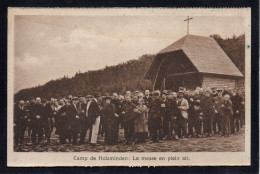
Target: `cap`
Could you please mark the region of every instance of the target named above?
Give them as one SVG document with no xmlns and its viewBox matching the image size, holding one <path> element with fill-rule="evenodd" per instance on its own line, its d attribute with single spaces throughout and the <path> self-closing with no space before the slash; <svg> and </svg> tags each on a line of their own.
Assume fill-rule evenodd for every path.
<svg viewBox="0 0 260 174">
<path fill-rule="evenodd" d="M 180 93 L 184 94 L 184 91 L 180 90 L 178 92 L 179 95 Z"/>
<path fill-rule="evenodd" d="M 95 91 L 94 96 L 96 98 L 100 97 L 100 95 L 97 91 L 96 93 Z"/>
<path fill-rule="evenodd" d="M 107 96 L 103 98 L 105 99 L 103 100 L 111 100 L 111 97 Z"/>
<path fill-rule="evenodd" d="M 199 106 L 200 106 L 200 102 L 201 104 L 200 100 L 196 100 L 194 103 L 194 105 Z"/>
<path fill-rule="evenodd" d="M 72 100 L 79 100 L 78 97 L 73 97 Z"/>
<path fill-rule="evenodd" d="M 163 91 L 162 94 L 163 96 L 163 94 L 166 95 L 167 95 L 167 91 Z"/>
<path fill-rule="evenodd" d="M 156 91 L 156 92 L 153 93 L 153 96 L 159 96 L 160 94 L 160 93 Z"/>
<path fill-rule="evenodd" d="M 184 87 L 179 87 L 179 91 L 184 91 Z"/>
</svg>

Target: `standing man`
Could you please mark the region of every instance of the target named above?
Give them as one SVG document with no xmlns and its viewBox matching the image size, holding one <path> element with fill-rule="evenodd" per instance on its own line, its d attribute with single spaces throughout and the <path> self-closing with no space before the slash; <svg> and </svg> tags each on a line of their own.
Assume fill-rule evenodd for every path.
<svg viewBox="0 0 260 174">
<path fill-rule="evenodd" d="M 194 92 L 190 93 L 188 100 L 189 105 L 188 114 L 188 136 L 190 137 L 194 137 L 193 131 L 193 127 L 195 130 L 196 116 L 194 114 L 194 101 L 195 103 L 194 97 L 194 93 L 192 93 Z"/>
<path fill-rule="evenodd" d="M 23 144 L 24 136 L 25 131 L 27 126 L 26 122 L 28 118 L 28 116 L 24 106 L 24 101 L 22 100 L 20 100 L 18 105 L 15 105 L 14 112 L 14 135 L 15 139 L 14 140 L 15 145 L 21 145 Z"/>
<path fill-rule="evenodd" d="M 168 140 L 172 139 L 172 133 L 174 130 L 175 136 L 176 141 L 178 139 L 177 132 L 177 124 L 176 119 L 177 121 L 177 114 L 176 116 L 177 110 L 177 106 L 176 99 L 174 99 L 172 94 L 169 94 L 166 104 L 166 114 L 169 119 L 170 125 L 170 126 L 167 137 Z"/>
<path fill-rule="evenodd" d="M 112 120 L 113 124 L 112 130 L 112 134 L 114 141 L 113 143 L 116 144 L 118 141 L 119 125 L 119 117 L 121 113 L 120 110 L 121 110 L 120 105 L 121 107 L 120 102 L 118 98 L 118 94 L 117 93 L 113 93 L 112 99 L 111 102 L 114 106 L 115 108 L 115 118 Z"/>
<path fill-rule="evenodd" d="M 75 96 L 72 100 L 72 104 L 70 108 L 70 112 L 69 119 L 70 117 L 69 121 L 71 134 L 73 142 L 71 143 L 74 145 L 78 144 L 77 143 L 78 134 L 80 129 L 80 119 L 77 108 L 77 104 L 79 101 L 80 100 L 76 97 Z"/>
<path fill-rule="evenodd" d="M 42 122 L 43 118 L 43 107 L 41 103 L 41 98 L 39 97 L 36 98 L 36 103 L 32 109 L 31 122 L 32 120 L 32 140 L 33 144 L 38 144 L 42 141 L 43 135 L 43 126 Z M 37 139 L 37 134 L 38 136 L 38 142 Z"/>
<path fill-rule="evenodd" d="M 216 133 L 217 133 L 217 127 L 218 129 L 219 134 L 221 131 L 221 122 L 222 118 L 221 113 L 221 106 L 223 103 L 222 90 L 217 90 L 217 92 L 218 96 L 214 98 L 214 104 L 213 108 L 214 106 L 213 122 L 213 132 Z"/>
<path fill-rule="evenodd" d="M 45 99 L 44 98 L 42 103 L 43 107 L 43 114 L 42 121 L 43 127 L 45 138 L 47 141 L 46 145 L 47 144 L 51 143 L 50 142 L 50 137 L 52 130 L 52 126 L 51 121 L 53 114 L 51 104 L 47 103 L 47 100 Z M 51 102 L 55 102 L 53 101 L 55 100 L 51 101 Z"/>
<path fill-rule="evenodd" d="M 131 101 L 131 97 L 130 96 L 126 96 L 126 101 L 122 108 L 122 112 L 124 125 L 124 129 L 125 141 L 127 141 L 123 144 L 128 144 L 132 143 L 134 131 L 135 117 L 134 109 L 136 108 L 136 104 L 135 106 Z"/>
<path fill-rule="evenodd" d="M 149 131 L 150 129 L 150 135 L 152 139 L 153 142 L 158 142 L 160 138 L 161 137 L 162 137 L 160 129 L 162 128 L 161 108 L 161 102 L 160 97 L 159 99 L 160 94 L 157 90 L 155 93 L 154 91 L 154 98 L 151 102 L 150 108 L 149 123 L 150 121 L 149 127 L 150 125 Z"/>
<path fill-rule="evenodd" d="M 169 118 L 167 114 L 166 115 L 167 106 L 167 102 L 166 93 L 163 92 L 162 94 L 161 103 L 162 101 L 161 105 L 162 121 L 162 138 L 166 139 L 167 137 L 168 134 L 169 136 Z"/>
<path fill-rule="evenodd" d="M 80 142 L 78 143 L 83 144 L 85 143 L 85 141 L 86 134 L 88 127 L 86 113 L 86 104 L 84 102 L 85 98 L 82 96 L 80 96 L 80 99 L 78 105 L 77 103 L 77 108 L 78 114 L 80 118 Z"/>
<path fill-rule="evenodd" d="M 227 136 L 230 136 L 230 118 L 232 114 L 233 116 L 232 103 L 230 100 L 230 96 L 227 94 L 226 94 L 223 99 L 223 104 L 221 105 L 222 121 L 222 126 L 221 124 L 222 132 L 222 136 L 225 136 L 227 133 Z"/>
<path fill-rule="evenodd" d="M 233 103 L 233 113 L 234 123 L 235 133 L 239 133 L 240 131 L 240 122 L 242 108 L 243 106 L 242 107 L 242 102 L 243 100 L 241 96 L 236 93 L 238 92 L 234 92 L 233 96 L 233 100 L 232 105 Z"/>
<path fill-rule="evenodd" d="M 92 145 L 97 145 L 97 141 L 99 128 L 100 122 L 100 116 L 101 114 L 100 109 L 98 105 L 98 100 L 96 99 L 100 97 L 99 93 L 95 93 L 93 99 L 87 103 L 86 115 L 87 115 L 89 122 L 90 133 L 89 138 L 91 146 Z"/>
<path fill-rule="evenodd" d="M 188 112 L 187 112 L 189 108 L 189 104 L 187 100 L 184 97 L 184 93 L 183 91 L 179 91 L 177 95 L 177 102 L 178 112 L 177 110 L 178 114 L 176 115 L 178 115 L 177 119 L 178 125 L 178 136 L 179 138 L 186 137 L 187 135 L 187 126 Z"/>
<path fill-rule="evenodd" d="M 204 124 L 204 132 L 206 135 L 206 136 L 210 137 L 212 132 L 212 128 L 213 118 L 214 112 L 215 114 L 213 105 L 214 100 L 210 97 L 210 91 L 207 90 L 205 93 L 205 97 L 202 101 L 202 110 L 204 117 L 205 121 L 204 122 L 205 126 Z"/>
<path fill-rule="evenodd" d="M 150 91 L 149 90 L 145 90 L 145 97 L 143 98 L 145 103 L 144 103 L 147 107 L 148 109 L 150 107 L 150 103 L 152 100 L 151 96 L 150 95 Z"/>
</svg>

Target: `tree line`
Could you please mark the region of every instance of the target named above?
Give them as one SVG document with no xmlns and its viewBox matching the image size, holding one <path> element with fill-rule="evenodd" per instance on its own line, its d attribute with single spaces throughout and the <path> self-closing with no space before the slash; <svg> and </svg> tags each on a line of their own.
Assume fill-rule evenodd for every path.
<svg viewBox="0 0 260 174">
<path fill-rule="evenodd" d="M 74 76 L 70 78 L 66 76 L 59 79 L 49 81 L 43 85 L 25 89 L 20 90 L 20 91 L 14 95 L 16 101 L 20 99 L 28 99 L 39 96 L 39 97 L 48 99 L 51 97 L 63 97 L 71 94 L 74 96 L 92 94 L 97 91 L 103 93 L 103 94 L 108 93 L 116 92 L 120 93 L 129 90 L 131 91 L 138 90 L 152 89 L 152 83 L 148 80 L 144 80 L 145 73 L 147 72 L 153 60 L 156 55 L 151 55 L 145 54 L 137 59 L 128 61 L 114 66 L 108 66 L 102 69 L 93 71 L 88 71 L 83 73 L 77 72 Z M 244 75 L 245 72 L 245 35 L 235 36 L 228 38 L 221 38 L 221 36 L 215 34 L 209 36 L 214 38 L 220 46 L 226 53 L 230 57 L 233 62 Z"/>
</svg>

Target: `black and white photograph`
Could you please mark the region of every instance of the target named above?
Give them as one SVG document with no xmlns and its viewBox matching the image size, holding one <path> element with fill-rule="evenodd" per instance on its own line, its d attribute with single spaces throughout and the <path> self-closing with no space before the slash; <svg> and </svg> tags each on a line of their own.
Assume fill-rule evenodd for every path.
<svg viewBox="0 0 260 174">
<path fill-rule="evenodd" d="M 165 165 L 176 165 L 176 162 L 191 164 L 199 158 L 204 161 L 202 154 L 209 155 L 205 160 L 212 164 L 218 159 L 223 158 L 215 164 L 234 164 L 231 159 L 236 160 L 238 164 L 249 164 L 250 160 L 250 99 L 251 95 L 250 68 L 250 9 L 118 9 L 84 9 L 64 10 L 13 8 L 10 13 L 8 36 L 9 46 L 8 59 L 8 149 L 12 152 L 10 165 L 34 166 L 34 159 L 38 160 L 38 155 L 45 159 L 55 161 L 55 156 L 69 154 L 73 165 L 86 165 L 97 166 L 116 163 L 143 165 L 156 164 L 156 160 L 164 160 Z M 18 155 L 26 155 L 32 158 L 22 162 Z M 47 162 L 35 163 L 36 166 L 51 165 Z M 91 161 L 91 154 L 96 154 L 96 161 Z M 156 153 L 167 154 L 161 159 Z M 66 161 L 66 166 L 71 164 Z M 199 155 L 194 157 L 189 155 Z"/>
</svg>

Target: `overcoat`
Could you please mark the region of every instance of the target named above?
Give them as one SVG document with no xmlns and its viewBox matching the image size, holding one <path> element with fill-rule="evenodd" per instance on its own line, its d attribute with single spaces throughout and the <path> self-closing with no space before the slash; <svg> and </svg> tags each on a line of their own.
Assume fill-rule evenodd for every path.
<svg viewBox="0 0 260 174">
<path fill-rule="evenodd" d="M 144 132 L 148 132 L 148 110 L 146 106 L 145 105 L 139 106 L 141 105 L 137 106 L 137 113 L 136 111 L 137 116 L 135 120 L 135 133 Z"/>
</svg>

